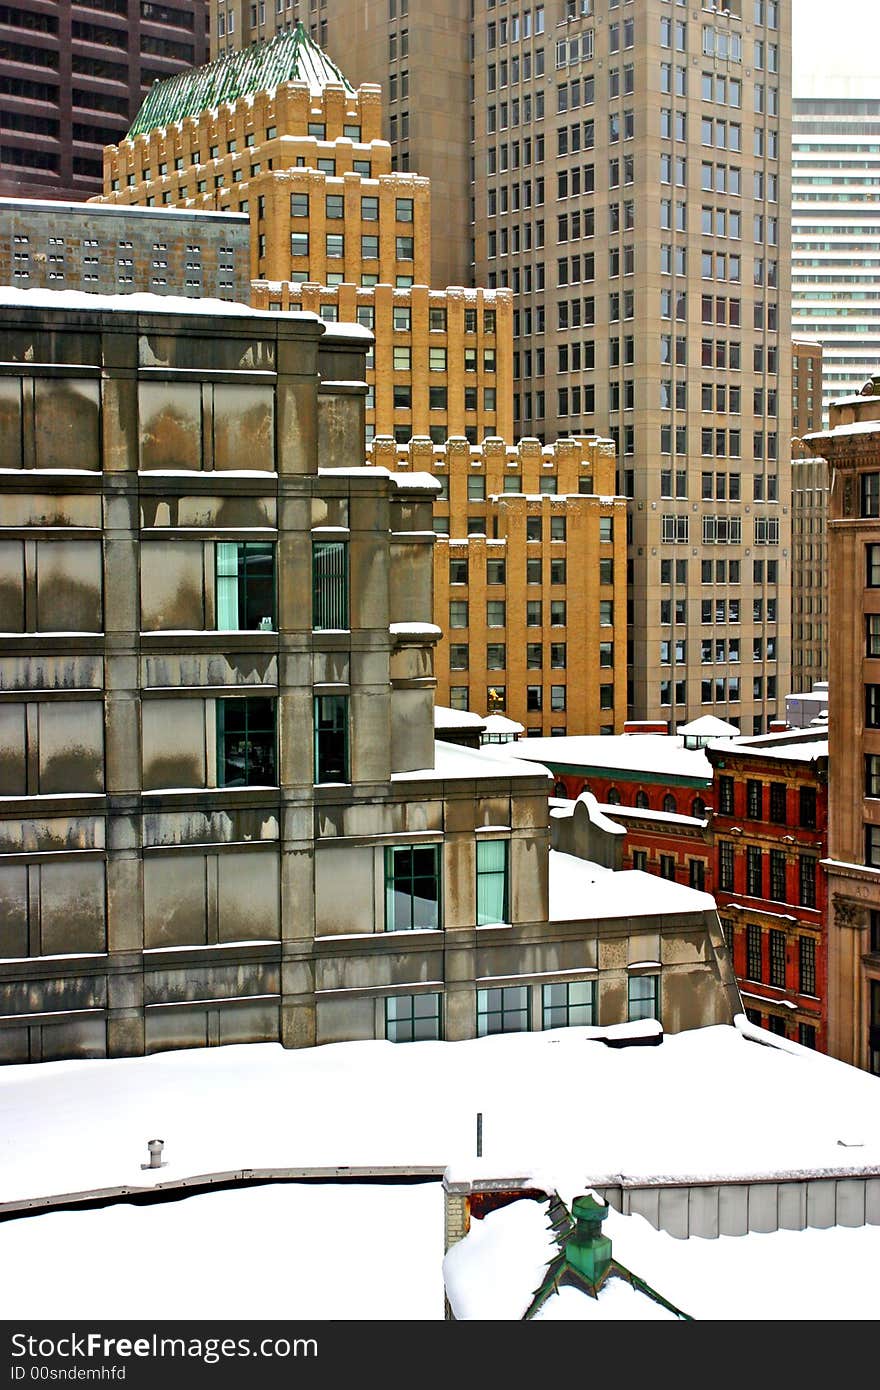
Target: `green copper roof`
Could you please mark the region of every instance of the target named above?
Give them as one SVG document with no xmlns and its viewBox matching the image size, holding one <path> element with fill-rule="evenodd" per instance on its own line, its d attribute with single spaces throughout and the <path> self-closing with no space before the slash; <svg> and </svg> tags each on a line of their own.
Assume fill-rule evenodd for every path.
<svg viewBox="0 0 880 1390">
<path fill-rule="evenodd" d="M 355 91 L 338 68 L 311 38 L 300 21 L 294 29 L 281 32 L 274 37 L 243 50 L 229 53 L 202 67 L 184 71 L 153 84 L 127 135 L 129 139 L 160 127 L 164 127 L 241 97 L 263 91 L 272 91 L 285 81 L 305 81 L 312 90 L 320 90 L 329 83 L 341 83 L 349 93 Z"/>
</svg>

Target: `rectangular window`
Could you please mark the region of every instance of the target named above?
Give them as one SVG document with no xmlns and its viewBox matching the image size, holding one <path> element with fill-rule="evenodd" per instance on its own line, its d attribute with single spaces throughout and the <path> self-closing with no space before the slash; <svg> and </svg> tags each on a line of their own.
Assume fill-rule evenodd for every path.
<svg viewBox="0 0 880 1390">
<path fill-rule="evenodd" d="M 542 991 L 542 1029 L 574 1026 L 593 1026 L 596 1021 L 596 984 L 592 981 L 545 984 Z"/>
<path fill-rule="evenodd" d="M 861 505 L 860 516 L 868 518 L 880 518 L 880 472 L 862 473 L 860 479 L 860 501 Z"/>
<path fill-rule="evenodd" d="M 277 784 L 276 759 L 276 703 L 274 699 L 259 697 L 221 698 L 216 701 L 217 765 L 217 785 L 224 787 Z"/>
<path fill-rule="evenodd" d="M 495 1034 L 529 1030 L 529 990 L 525 985 L 481 990 L 477 990 L 477 1037 Z"/>
<path fill-rule="evenodd" d="M 800 905 L 810 908 L 816 908 L 816 883 L 817 859 L 810 855 L 799 855 L 799 897 Z"/>
<path fill-rule="evenodd" d="M 477 843 L 477 925 L 507 922 L 508 918 L 508 842 L 504 840 L 492 840 L 480 839 Z"/>
<path fill-rule="evenodd" d="M 719 841 L 719 888 L 726 891 L 733 891 L 734 883 L 734 847 L 732 842 L 726 841 Z"/>
<path fill-rule="evenodd" d="M 749 895 L 759 897 L 763 896 L 763 855 L 760 847 L 749 845 L 746 851 L 746 890 Z"/>
<path fill-rule="evenodd" d="M 799 993 L 816 996 L 816 942 L 814 938 L 803 936 L 799 936 Z"/>
<path fill-rule="evenodd" d="M 392 1042 L 436 1041 L 441 1039 L 441 996 L 438 992 L 414 995 L 402 995 L 387 997 L 385 1001 L 385 1039 Z"/>
<path fill-rule="evenodd" d="M 719 802 L 718 809 L 720 814 L 729 815 L 733 815 L 734 811 L 734 779 L 729 776 L 723 775 L 719 777 Z"/>
<path fill-rule="evenodd" d="M 762 982 L 762 954 L 761 929 L 759 925 L 749 923 L 746 927 L 746 979 Z"/>
<path fill-rule="evenodd" d="M 671 881 L 675 881 L 675 859 L 673 855 L 660 854 L 659 860 L 660 876 Z"/>
<path fill-rule="evenodd" d="M 784 851 L 770 849 L 770 898 L 776 901 L 787 902 L 786 885 L 786 856 Z"/>
<path fill-rule="evenodd" d="M 275 570 L 275 547 L 273 542 L 217 542 L 216 549 L 216 627 L 221 631 L 263 630 L 274 631 L 276 626 Z"/>
<path fill-rule="evenodd" d="M 659 1019 L 659 977 L 655 975 L 642 975 L 640 976 L 630 976 L 628 980 L 628 1022 L 646 1019 Z"/>
<path fill-rule="evenodd" d="M 751 819 L 762 820 L 762 805 L 763 785 L 759 780 L 748 779 L 746 784 L 747 798 L 747 816 Z"/>
<path fill-rule="evenodd" d="M 385 930 L 392 931 L 420 929 L 437 930 L 440 925 L 440 845 L 433 844 L 402 847 L 390 847 L 385 850 Z"/>
<path fill-rule="evenodd" d="M 804 828 L 816 829 L 817 797 L 816 788 L 803 786 L 799 790 L 799 825 Z"/>
<path fill-rule="evenodd" d="M 349 627 L 348 541 L 321 541 L 315 540 L 312 547 L 313 604 L 312 625 L 313 631 L 347 631 Z"/>
<path fill-rule="evenodd" d="M 770 783 L 770 821 L 779 824 L 786 824 L 786 784 Z"/>
<path fill-rule="evenodd" d="M 773 986 L 779 988 L 785 988 L 786 980 L 786 937 L 784 931 L 771 929 L 769 933 L 769 983 Z"/>
<path fill-rule="evenodd" d="M 690 887 L 698 891 L 705 891 L 705 864 L 703 860 L 689 859 L 689 881 Z"/>
<path fill-rule="evenodd" d="M 319 784 L 349 782 L 348 762 L 348 697 L 337 695 L 317 695 L 314 702 L 315 782 Z"/>
</svg>

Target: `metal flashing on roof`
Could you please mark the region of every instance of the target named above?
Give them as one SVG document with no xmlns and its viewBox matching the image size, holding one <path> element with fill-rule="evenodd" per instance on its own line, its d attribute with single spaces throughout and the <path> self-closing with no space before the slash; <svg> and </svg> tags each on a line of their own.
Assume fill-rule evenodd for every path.
<svg viewBox="0 0 880 1390">
<path fill-rule="evenodd" d="M 304 81 L 314 91 L 320 91 L 329 84 L 342 84 L 348 93 L 354 94 L 354 89 L 339 69 L 298 22 L 294 29 L 281 32 L 274 37 L 239 51 L 231 52 L 199 68 L 186 70 L 153 84 L 125 138 L 130 139 L 158 128 L 165 127 L 218 106 L 258 92 L 272 91 L 286 81 Z"/>
</svg>

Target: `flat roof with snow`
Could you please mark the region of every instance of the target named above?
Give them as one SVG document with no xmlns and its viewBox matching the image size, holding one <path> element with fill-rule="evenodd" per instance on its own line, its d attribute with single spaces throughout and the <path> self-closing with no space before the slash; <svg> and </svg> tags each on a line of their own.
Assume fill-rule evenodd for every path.
<svg viewBox="0 0 880 1390">
<path fill-rule="evenodd" d="M 634 776 L 650 780 L 665 779 L 671 784 L 711 786 L 713 771 L 704 751 L 685 749 L 680 735 L 625 734 L 614 736 L 562 736 L 521 740 L 508 746 L 506 752 L 511 757 L 542 763 L 556 771 L 608 777 L 618 772 L 629 780 Z"/>
</svg>

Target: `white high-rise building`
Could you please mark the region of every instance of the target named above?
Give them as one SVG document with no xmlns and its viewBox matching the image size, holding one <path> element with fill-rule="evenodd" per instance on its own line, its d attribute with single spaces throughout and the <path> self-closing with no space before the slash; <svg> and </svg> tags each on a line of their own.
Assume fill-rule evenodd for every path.
<svg viewBox="0 0 880 1390">
<path fill-rule="evenodd" d="M 793 102 L 792 129 L 792 325 L 795 336 L 818 339 L 823 345 L 823 417 L 827 423 L 829 401 L 859 389 L 880 362 L 880 78 L 820 76 L 800 79 Z"/>
</svg>

